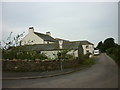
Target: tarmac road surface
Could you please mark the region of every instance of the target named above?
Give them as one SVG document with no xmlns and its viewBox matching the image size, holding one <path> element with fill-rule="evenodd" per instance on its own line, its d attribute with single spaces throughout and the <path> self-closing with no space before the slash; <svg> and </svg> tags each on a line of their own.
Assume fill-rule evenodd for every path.
<svg viewBox="0 0 120 90">
<path fill-rule="evenodd" d="M 3 88 L 118 88 L 118 67 L 116 63 L 109 57 L 104 53 L 101 54 L 101 55 L 97 57 L 95 61 L 96 61 L 96 64 L 91 67 L 80 71 L 65 75 L 58 76 L 46 78 L 33 79 L 17 80 L 3 80 L 3 84 L 2 82 Z"/>
</svg>

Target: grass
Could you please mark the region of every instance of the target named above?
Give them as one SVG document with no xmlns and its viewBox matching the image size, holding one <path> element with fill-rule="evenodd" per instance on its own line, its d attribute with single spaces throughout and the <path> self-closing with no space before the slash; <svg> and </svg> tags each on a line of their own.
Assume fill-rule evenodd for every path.
<svg viewBox="0 0 120 90">
<path fill-rule="evenodd" d="M 117 58 L 113 55 L 112 54 L 108 54 L 108 57 L 109 55 L 112 59 L 116 61 Z"/>
<path fill-rule="evenodd" d="M 95 64 L 94 58 L 89 58 L 85 60 L 84 59 L 83 65 L 91 65 Z"/>
<path fill-rule="evenodd" d="M 94 62 L 93 58 L 88 58 L 90 59 L 86 60 L 86 64 L 92 65 L 96 63 Z"/>
<path fill-rule="evenodd" d="M 118 64 L 119 67 L 120 65 L 120 61 L 119 57 L 116 56 L 112 54 L 106 54 L 109 56 Z"/>
<path fill-rule="evenodd" d="M 106 54 L 109 56 L 119 65 L 120 65 L 120 62 L 119 62 L 117 57 L 112 54 Z"/>
</svg>

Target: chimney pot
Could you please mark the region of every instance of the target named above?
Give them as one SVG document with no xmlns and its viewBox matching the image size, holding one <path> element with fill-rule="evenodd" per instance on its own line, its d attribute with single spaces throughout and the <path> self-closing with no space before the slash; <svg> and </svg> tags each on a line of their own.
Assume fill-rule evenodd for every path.
<svg viewBox="0 0 120 90">
<path fill-rule="evenodd" d="M 51 33 L 50 32 L 46 32 L 46 36 L 47 35 L 51 36 Z"/>
<path fill-rule="evenodd" d="M 34 27 L 29 27 L 29 33 L 34 33 Z"/>
</svg>

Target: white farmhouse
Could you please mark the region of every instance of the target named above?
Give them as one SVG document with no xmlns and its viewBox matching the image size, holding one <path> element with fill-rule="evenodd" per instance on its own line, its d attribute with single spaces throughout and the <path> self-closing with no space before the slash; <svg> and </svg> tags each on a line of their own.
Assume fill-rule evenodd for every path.
<svg viewBox="0 0 120 90">
<path fill-rule="evenodd" d="M 22 51 L 29 52 L 27 51 L 32 51 L 33 53 L 33 51 L 41 53 L 44 53 L 48 58 L 55 59 L 57 55 L 57 53 L 63 51 L 64 50 L 68 50 L 67 54 L 73 55 L 75 58 L 79 58 L 83 53 L 83 50 L 82 45 L 80 41 L 78 42 L 79 41 L 75 42 L 70 42 L 62 41 L 62 45 L 61 43 L 58 42 L 60 41 L 56 41 L 56 42 L 49 44 L 41 44 L 27 45 L 17 47 L 20 49 L 17 49 L 21 52 Z"/>
<path fill-rule="evenodd" d="M 36 32 L 34 32 L 34 28 L 32 27 L 29 28 L 29 32 L 21 41 L 21 46 L 19 47 L 20 49 L 18 50 L 25 51 L 40 51 L 38 52 L 43 53 L 50 58 L 55 58 L 55 57 L 59 51 L 64 50 L 69 50 L 68 54 L 72 54 L 74 57 L 78 57 L 82 54 L 84 54 L 84 55 L 88 53 L 91 53 L 93 56 L 94 50 L 94 45 L 91 43 L 87 41 L 70 41 L 58 38 L 54 39 L 55 38 L 51 37 L 51 33 L 49 32 L 48 32 L 45 34 L 40 33 Z"/>
<path fill-rule="evenodd" d="M 51 33 L 50 32 L 46 32 L 46 34 L 38 33 L 39 32 L 34 32 L 34 28 L 33 27 L 29 27 L 29 32 L 21 41 L 21 45 L 27 45 L 40 44 L 45 44 L 54 43 L 56 41 L 52 36 L 51 38 Z"/>
</svg>

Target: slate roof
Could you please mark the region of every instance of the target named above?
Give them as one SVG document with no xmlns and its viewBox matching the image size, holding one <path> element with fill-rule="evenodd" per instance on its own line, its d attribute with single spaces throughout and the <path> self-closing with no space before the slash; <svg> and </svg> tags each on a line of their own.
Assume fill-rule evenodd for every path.
<svg viewBox="0 0 120 90">
<path fill-rule="evenodd" d="M 78 49 L 79 45 L 81 45 L 80 41 L 74 42 L 66 42 L 66 40 L 63 44 L 63 49 Z"/>
<path fill-rule="evenodd" d="M 59 38 L 54 38 L 57 40 L 69 41 L 70 40 L 67 40 Z"/>
<path fill-rule="evenodd" d="M 15 49 L 18 51 L 48 51 L 57 50 L 61 50 L 59 47 L 59 43 L 57 42 L 50 44 L 38 44 L 30 45 L 20 46 Z M 74 50 L 79 49 L 77 48 L 81 45 L 80 41 L 78 42 L 68 42 L 64 41 L 63 44 L 63 48 L 61 49 L 66 50 Z"/>
<path fill-rule="evenodd" d="M 48 35 L 36 32 L 34 32 L 35 34 L 41 38 L 46 41 L 50 41 L 55 42 L 56 40 L 52 37 Z"/>
<path fill-rule="evenodd" d="M 82 45 L 86 45 L 90 44 L 91 45 L 95 45 L 91 43 L 90 42 L 86 40 L 84 41 L 80 41 Z"/>
<path fill-rule="evenodd" d="M 21 51 L 42 51 L 55 50 L 59 47 L 58 46 L 55 42 L 55 44 L 41 44 L 27 45 L 18 47 L 18 50 Z"/>
</svg>

